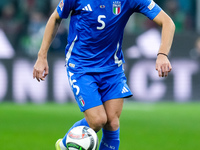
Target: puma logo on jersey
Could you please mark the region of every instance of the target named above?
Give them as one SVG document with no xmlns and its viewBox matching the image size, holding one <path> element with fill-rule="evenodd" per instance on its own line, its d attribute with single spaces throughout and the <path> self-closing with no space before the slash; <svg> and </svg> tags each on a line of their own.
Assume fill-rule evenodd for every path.
<svg viewBox="0 0 200 150">
<path fill-rule="evenodd" d="M 92 9 L 89 3 L 88 5 L 81 9 L 87 11 L 92 11 Z"/>
</svg>

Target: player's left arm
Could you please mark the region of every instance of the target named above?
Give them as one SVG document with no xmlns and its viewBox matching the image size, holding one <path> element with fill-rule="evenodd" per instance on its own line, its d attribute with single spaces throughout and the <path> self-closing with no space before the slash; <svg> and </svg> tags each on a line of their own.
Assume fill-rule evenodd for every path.
<svg viewBox="0 0 200 150">
<path fill-rule="evenodd" d="M 175 26 L 174 23 L 170 17 L 162 10 L 161 11 L 153 20 L 156 23 L 160 26 L 162 27 L 162 33 L 161 40 L 161 44 L 159 49 L 157 58 L 156 63 L 156 69 L 158 72 L 159 77 L 165 77 L 169 75 L 167 74 L 171 71 L 172 67 L 168 58 L 169 57 L 167 57 L 170 51 L 174 35 L 175 30 Z M 166 53 L 166 57 L 165 55 Z"/>
</svg>

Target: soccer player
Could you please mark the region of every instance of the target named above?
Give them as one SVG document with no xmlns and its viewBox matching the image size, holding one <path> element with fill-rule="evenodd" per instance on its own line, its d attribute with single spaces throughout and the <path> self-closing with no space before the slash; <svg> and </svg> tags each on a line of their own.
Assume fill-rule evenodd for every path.
<svg viewBox="0 0 200 150">
<path fill-rule="evenodd" d="M 49 19 L 46 27 L 41 47 L 38 54 L 38 57 L 33 70 L 33 78 L 35 78 L 39 81 L 44 80 L 48 73 L 47 52 L 60 24 L 62 19 L 66 18 L 70 15 L 71 16 L 68 39 L 68 44 L 65 51 L 66 57 L 66 67 L 68 78 L 76 100 L 80 109 L 84 114 L 85 118 L 75 123 L 71 128 L 81 125 L 89 126 L 97 132 L 101 129 L 103 133 L 100 145 L 99 150 L 118 150 L 120 141 L 119 135 L 120 129 L 119 119 L 123 105 L 123 99 L 132 96 L 132 94 L 126 82 L 126 78 L 124 74 L 123 67 L 124 60 L 122 50 L 122 46 L 123 32 L 126 24 L 130 16 L 135 12 L 142 13 L 162 27 L 162 33 L 161 42 L 156 61 L 156 68 L 159 77 L 166 77 L 172 68 L 167 56 L 170 50 L 173 39 L 175 28 L 174 24 L 170 17 L 152 0 L 61 0 L 57 8 L 52 14 Z M 56 142 L 56 150 L 66 150 L 66 134 L 64 137 Z"/>
</svg>

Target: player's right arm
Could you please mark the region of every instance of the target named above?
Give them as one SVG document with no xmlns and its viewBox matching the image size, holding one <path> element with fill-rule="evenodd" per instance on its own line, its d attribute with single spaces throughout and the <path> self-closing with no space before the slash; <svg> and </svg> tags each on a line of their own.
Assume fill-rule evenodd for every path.
<svg viewBox="0 0 200 150">
<path fill-rule="evenodd" d="M 48 74 L 49 66 L 48 68 L 47 55 L 48 51 L 51 44 L 57 32 L 57 31 L 62 19 L 60 17 L 57 11 L 58 10 L 55 10 L 50 17 L 47 23 L 44 34 L 42 42 L 40 49 L 38 53 L 38 56 L 36 62 L 34 66 L 33 73 L 33 78 L 36 78 L 40 83 L 40 80 L 45 80 L 45 78 Z"/>
</svg>

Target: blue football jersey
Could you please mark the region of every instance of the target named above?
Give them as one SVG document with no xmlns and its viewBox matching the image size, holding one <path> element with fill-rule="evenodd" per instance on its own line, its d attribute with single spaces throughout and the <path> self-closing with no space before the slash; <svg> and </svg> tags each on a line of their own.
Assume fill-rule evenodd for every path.
<svg viewBox="0 0 200 150">
<path fill-rule="evenodd" d="M 58 13 L 61 18 L 66 18 L 71 14 L 71 18 L 69 27 L 68 44 L 66 47 L 66 64 L 69 70 L 80 73 L 85 72 L 104 72 L 109 71 L 115 69 L 123 64 L 124 62 L 122 47 L 123 34 L 125 26 L 130 16 L 135 12 L 141 13 L 143 14 L 152 20 L 157 16 L 161 9 L 153 0 L 61 0 L 57 8 Z"/>
</svg>

